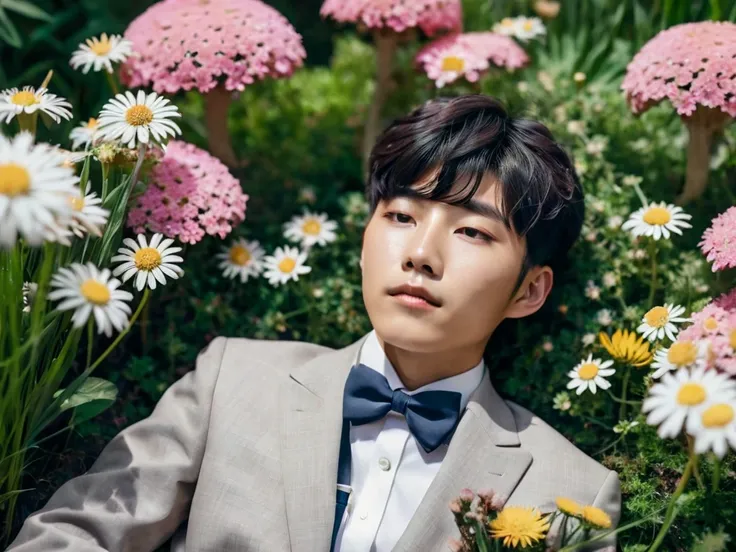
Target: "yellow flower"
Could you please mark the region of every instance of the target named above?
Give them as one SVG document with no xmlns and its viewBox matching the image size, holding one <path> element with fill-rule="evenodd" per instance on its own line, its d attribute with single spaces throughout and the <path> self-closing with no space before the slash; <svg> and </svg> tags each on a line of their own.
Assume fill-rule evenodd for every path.
<svg viewBox="0 0 736 552">
<path fill-rule="evenodd" d="M 565 497 L 558 497 L 556 500 L 556 504 L 559 511 L 568 516 L 579 517 L 582 513 L 582 506 L 573 500 Z"/>
<path fill-rule="evenodd" d="M 511 546 L 515 548 L 519 545 L 523 548 L 534 545 L 545 537 L 550 525 L 548 519 L 541 514 L 535 507 L 515 507 L 511 506 L 503 509 L 494 520 L 490 522 L 491 537 L 498 540 L 503 539 L 503 546 Z"/>
<path fill-rule="evenodd" d="M 653 353 L 650 350 L 650 345 L 643 337 L 639 337 L 633 332 L 618 329 L 610 338 L 606 333 L 602 332 L 599 335 L 600 342 L 612 357 L 616 360 L 623 363 L 630 364 L 635 367 L 641 367 L 649 364 L 652 360 Z"/>
<path fill-rule="evenodd" d="M 582 519 L 590 525 L 598 529 L 607 529 L 611 527 L 612 521 L 606 512 L 599 508 L 592 506 L 584 506 L 582 510 Z"/>
</svg>

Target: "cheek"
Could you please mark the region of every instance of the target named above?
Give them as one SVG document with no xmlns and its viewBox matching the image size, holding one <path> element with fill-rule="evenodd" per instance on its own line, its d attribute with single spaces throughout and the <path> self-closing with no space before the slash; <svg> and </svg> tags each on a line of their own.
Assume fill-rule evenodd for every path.
<svg viewBox="0 0 736 552">
<path fill-rule="evenodd" d="M 516 260 L 506 251 L 500 248 L 470 254 L 466 251 L 456 257 L 451 265 L 451 274 L 445 274 L 451 277 L 454 283 L 452 287 L 457 298 L 464 303 L 482 305 L 487 309 L 496 306 L 504 306 L 509 298 L 517 277 Z"/>
</svg>

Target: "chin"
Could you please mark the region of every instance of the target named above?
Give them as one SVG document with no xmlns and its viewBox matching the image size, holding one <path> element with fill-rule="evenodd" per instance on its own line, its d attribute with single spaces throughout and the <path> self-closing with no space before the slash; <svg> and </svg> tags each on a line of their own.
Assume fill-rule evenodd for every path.
<svg viewBox="0 0 736 552">
<path fill-rule="evenodd" d="M 447 332 L 425 318 L 402 315 L 393 315 L 389 318 L 384 316 L 377 320 L 371 319 L 373 327 L 380 338 L 387 343 L 395 347 L 403 350 L 427 353 L 434 352 L 442 349 L 447 337 Z"/>
</svg>

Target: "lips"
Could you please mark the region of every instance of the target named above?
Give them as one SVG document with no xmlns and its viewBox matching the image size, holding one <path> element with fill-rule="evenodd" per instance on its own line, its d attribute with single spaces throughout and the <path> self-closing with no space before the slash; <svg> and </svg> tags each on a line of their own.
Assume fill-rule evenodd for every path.
<svg viewBox="0 0 736 552">
<path fill-rule="evenodd" d="M 407 284 L 404 284 L 400 286 L 389 289 L 389 295 L 394 296 L 403 294 L 415 297 L 421 298 L 429 304 L 436 307 L 441 306 L 441 301 L 431 294 L 426 288 L 419 286 L 415 286 Z"/>
</svg>

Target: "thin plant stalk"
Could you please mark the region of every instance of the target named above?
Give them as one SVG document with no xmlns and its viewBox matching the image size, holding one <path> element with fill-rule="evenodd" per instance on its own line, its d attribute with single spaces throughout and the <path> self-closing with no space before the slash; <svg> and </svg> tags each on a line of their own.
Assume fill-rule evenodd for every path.
<svg viewBox="0 0 736 552">
<path fill-rule="evenodd" d="M 683 474 L 677 487 L 669 502 L 663 523 L 657 535 L 648 552 L 656 552 L 661 545 L 675 517 L 675 508 L 678 498 L 682 495 L 691 475 L 695 464 L 696 458 L 696 454 L 691 454 Z"/>
</svg>

